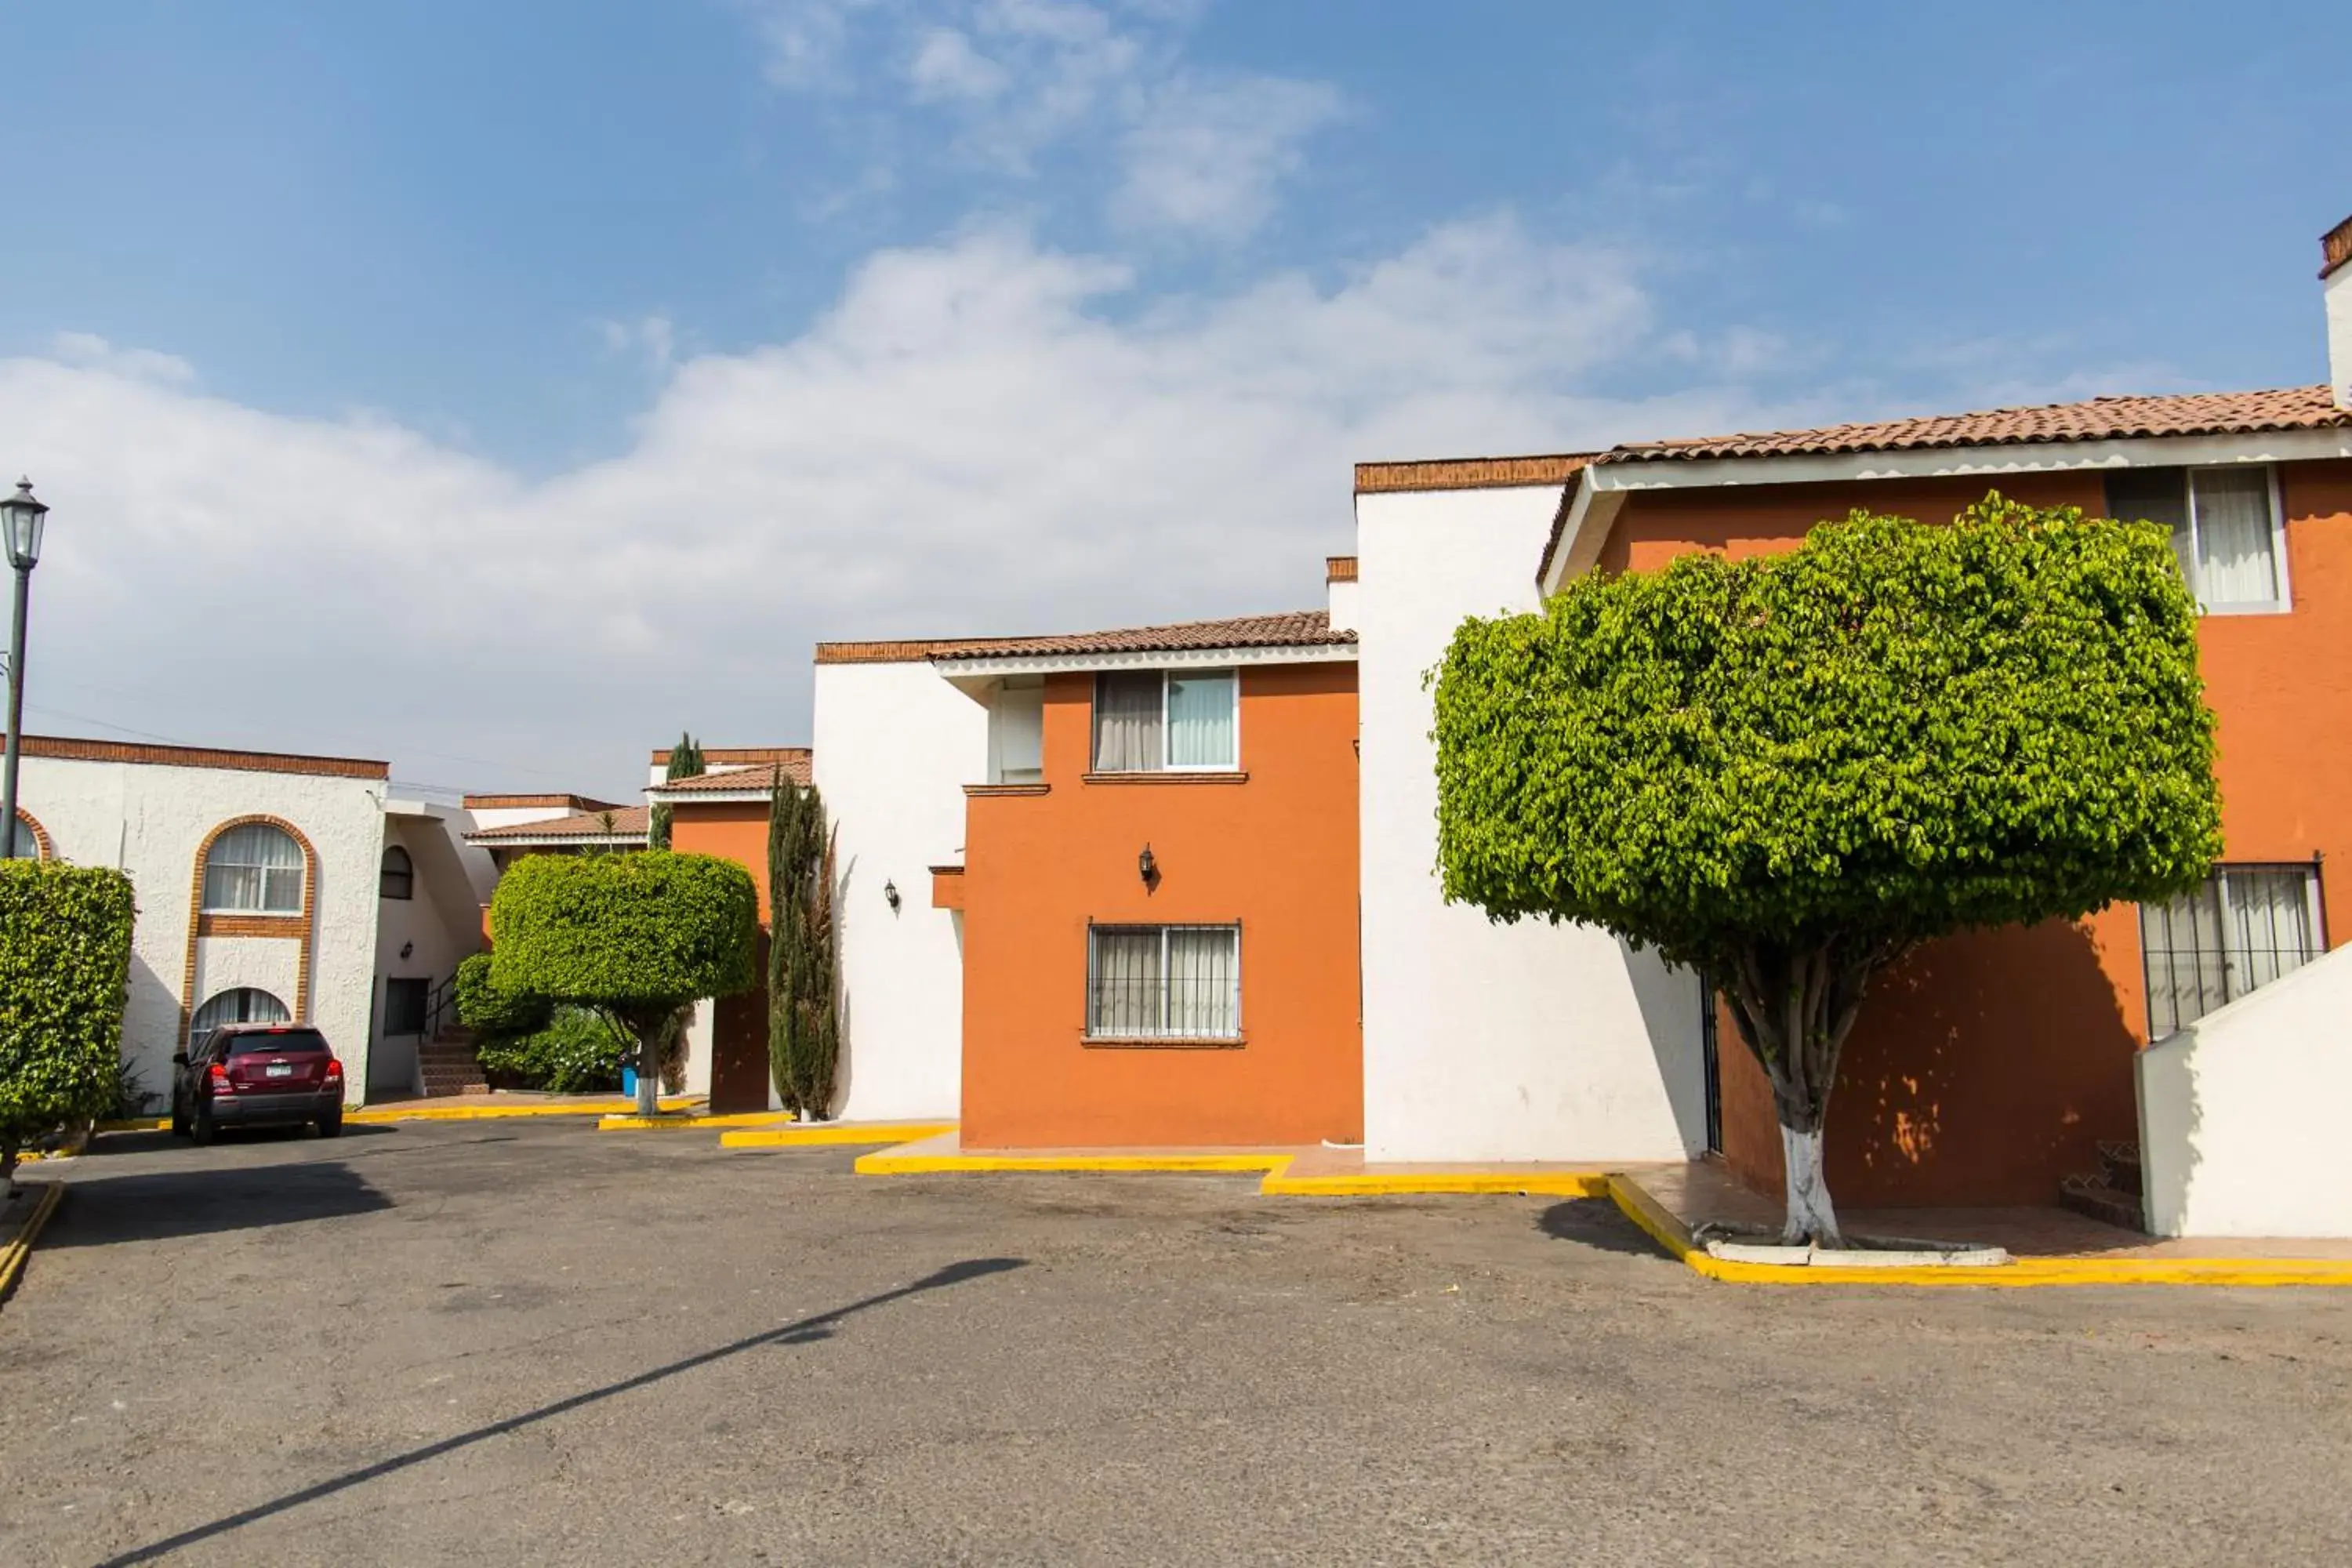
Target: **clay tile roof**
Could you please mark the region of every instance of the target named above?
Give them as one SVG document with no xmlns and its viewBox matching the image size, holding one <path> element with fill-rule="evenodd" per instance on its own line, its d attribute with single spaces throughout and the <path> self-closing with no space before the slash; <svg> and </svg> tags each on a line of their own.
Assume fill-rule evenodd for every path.
<svg viewBox="0 0 2352 1568">
<path fill-rule="evenodd" d="M 773 748 L 781 755 L 754 766 L 733 767 L 655 784 L 650 788 L 661 797 L 747 790 L 772 790 L 775 767 L 782 766 L 789 782 L 804 788 L 812 782 L 813 752 L 807 748 Z"/>
<path fill-rule="evenodd" d="M 2329 388 L 2324 385 L 2247 392 L 2148 396 L 2105 396 L 2079 402 L 1845 425 L 1818 428 L 1630 444 L 1619 447 L 1599 460 L 1608 464 L 1677 459 L 1790 457 L 2170 437 L 2247 434 L 2352 426 L 2352 414 L 2335 405 Z"/>
<path fill-rule="evenodd" d="M 625 841 L 644 842 L 647 835 L 649 814 L 647 806 L 615 806 L 608 812 L 582 813 L 555 818 L 516 823 L 474 830 L 464 835 L 468 843 L 495 845 L 500 841 L 564 839 L 583 842 Z"/>
<path fill-rule="evenodd" d="M 987 658 L 1027 658 L 1073 654 L 1113 654 L 1306 647 L 1351 647 L 1356 641 L 1355 633 L 1331 630 L 1327 611 L 1318 610 L 1092 632 L 1036 637 L 818 644 L 817 663 L 898 662 L 927 658 L 939 661 Z"/>
</svg>

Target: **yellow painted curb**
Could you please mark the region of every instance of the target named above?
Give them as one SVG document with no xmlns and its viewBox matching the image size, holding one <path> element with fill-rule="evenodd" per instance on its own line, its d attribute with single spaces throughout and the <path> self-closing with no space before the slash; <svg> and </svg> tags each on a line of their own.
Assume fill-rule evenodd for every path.
<svg viewBox="0 0 2352 1568">
<path fill-rule="evenodd" d="M 693 1131 L 709 1129 L 769 1127 L 793 1123 L 791 1112 L 731 1113 L 715 1116 L 687 1113 L 644 1118 L 632 1113 L 603 1115 L 598 1123 L 599 1131 L 658 1130 Z"/>
<path fill-rule="evenodd" d="M 719 1142 L 725 1148 L 759 1148 L 868 1145 L 895 1145 L 933 1137 L 954 1129 L 955 1122 L 869 1123 L 820 1122 L 764 1129 L 723 1131 Z"/>
<path fill-rule="evenodd" d="M 1285 1168 L 1271 1170 L 1259 1188 L 1263 1194 L 1318 1196 L 1373 1195 L 1517 1194 L 1575 1197 L 1606 1196 L 1611 1177 L 1603 1172 L 1558 1172 L 1377 1173 L 1359 1175 L 1289 1176 Z"/>
<path fill-rule="evenodd" d="M 64 1184 L 53 1183 L 46 1185 L 26 1218 L 20 1224 L 15 1236 L 0 1247 L 0 1302 L 4 1302 L 10 1294 L 41 1230 L 62 1199 L 65 1192 Z"/>
<path fill-rule="evenodd" d="M 1097 1172 L 1183 1173 L 1269 1173 L 1288 1165 L 1290 1155 L 1259 1153 L 1138 1155 L 902 1154 L 887 1149 L 860 1157 L 854 1167 L 859 1174 L 920 1174 L 962 1173 L 1047 1173 Z"/>
<path fill-rule="evenodd" d="M 2084 1256 L 2031 1258 L 1986 1267 L 1855 1268 L 1813 1264 L 1794 1266 L 1751 1263 L 1716 1258 L 1694 1244 L 1680 1222 L 1633 1178 L 1618 1174 L 1607 1179 L 1608 1194 L 1629 1218 L 1685 1266 L 1706 1278 L 1732 1282 L 1790 1285 L 1868 1285 L 2009 1288 L 2074 1285 L 2153 1284 L 2226 1286 L 2352 1286 L 2352 1259 L 2202 1258 L 2114 1258 Z"/>
<path fill-rule="evenodd" d="M 126 1131 L 168 1131 L 171 1126 L 170 1117 L 110 1121 L 97 1123 L 93 1131 L 99 1133 Z"/>
<path fill-rule="evenodd" d="M 1260 1173 L 1260 1193 L 1268 1195 L 1318 1196 L 1509 1194 L 1587 1197 L 1606 1195 L 1610 1176 L 1601 1171 L 1381 1173 L 1293 1176 L 1287 1173 L 1297 1157 L 1286 1152 L 1127 1154 L 930 1154 L 887 1149 L 859 1158 L 854 1169 L 868 1175 L 988 1173 Z M 731 1135 L 721 1142 L 735 1142 L 750 1135 Z"/>
<path fill-rule="evenodd" d="M 603 1116 L 634 1113 L 634 1101 L 614 1100 L 597 1103 L 556 1105 L 520 1104 L 512 1106 L 478 1105 L 436 1107 L 408 1104 L 346 1110 L 344 1121 L 362 1124 L 380 1124 L 409 1121 L 461 1121 L 561 1116 Z M 660 1102 L 660 1110 L 685 1110 L 695 1102 L 681 1098 Z"/>
</svg>

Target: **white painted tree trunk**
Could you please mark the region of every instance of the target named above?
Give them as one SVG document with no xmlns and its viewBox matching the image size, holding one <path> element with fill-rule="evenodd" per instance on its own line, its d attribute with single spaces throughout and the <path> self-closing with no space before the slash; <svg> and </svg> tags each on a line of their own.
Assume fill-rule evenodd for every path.
<svg viewBox="0 0 2352 1568">
<path fill-rule="evenodd" d="M 645 1030 L 639 1034 L 636 1087 L 636 1115 L 648 1119 L 657 1114 L 662 1034 L 657 1030 Z"/>
<path fill-rule="evenodd" d="M 1824 1247 L 1841 1247 L 1846 1245 L 1837 1224 L 1824 1177 L 1822 1160 L 1822 1134 L 1818 1125 L 1810 1131 L 1798 1131 L 1783 1121 L 1780 1127 L 1784 1156 L 1786 1207 L 1783 1238 L 1785 1245 L 1801 1245 L 1809 1241 Z"/>
</svg>

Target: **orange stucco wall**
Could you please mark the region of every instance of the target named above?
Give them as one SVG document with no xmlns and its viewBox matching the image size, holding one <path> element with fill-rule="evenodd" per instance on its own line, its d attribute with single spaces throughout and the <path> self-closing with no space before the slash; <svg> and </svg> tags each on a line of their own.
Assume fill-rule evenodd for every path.
<svg viewBox="0 0 2352 1568">
<path fill-rule="evenodd" d="M 1048 678 L 1044 707 L 1045 794 L 976 795 L 969 803 L 964 899 L 963 1141 L 968 1147 L 1281 1144 L 1361 1139 L 1361 1040 L 1358 974 L 1357 685 L 1352 663 L 1245 667 L 1240 683 L 1241 783 L 1087 782 L 1093 679 L 1086 674 Z M 1241 921 L 1242 1043 L 1227 1049 L 1088 1045 L 1084 1037 L 1088 923 L 1222 923 Z M 1148 842 L 1161 873 L 1156 889 L 1145 889 L 1136 861 Z"/>
<path fill-rule="evenodd" d="M 766 992 L 763 985 L 739 996 L 719 999 L 713 1013 L 709 1110 L 715 1115 L 765 1110 L 769 1102 Z M 749 871 L 758 893 L 760 919 L 763 928 L 771 919 L 767 871 L 768 805 L 756 802 L 716 802 L 673 806 L 670 847 L 677 852 L 713 855 L 740 863 Z M 765 974 L 765 934 L 760 939 L 759 973 Z"/>
<path fill-rule="evenodd" d="M 2146 1040 L 2147 1015 L 2137 910 L 2123 906 L 2081 922 L 1970 933 L 1930 945 L 1881 982 L 1847 1046 L 1828 1124 L 1829 1181 L 1841 1201 L 1856 1205 L 2051 1202 L 2063 1174 L 2096 1169 L 2095 1141 L 2137 1135 L 2132 1055 Z M 2200 626 L 2203 675 L 2217 715 L 2227 860 L 2322 861 L 2322 893 L 2331 946 L 2352 935 L 2352 796 L 2341 788 L 2352 767 L 2352 461 L 2286 465 L 2281 470 L 2293 611 L 2285 616 L 2207 616 Z M 1602 570 L 1646 570 L 1695 547 L 1743 556 L 1793 548 L 1811 524 L 1858 506 L 1924 519 L 1945 519 L 1984 493 L 1983 481 L 1886 481 L 1638 494 L 1629 500 L 1601 557 Z M 1751 1183 L 1777 1191 L 1780 1155 L 1769 1088 L 1726 1017 L 1721 1025 L 1725 1158 Z M 2103 483 L 2095 475 L 2013 476 L 2000 487 L 2018 500 L 2104 510 Z"/>
</svg>

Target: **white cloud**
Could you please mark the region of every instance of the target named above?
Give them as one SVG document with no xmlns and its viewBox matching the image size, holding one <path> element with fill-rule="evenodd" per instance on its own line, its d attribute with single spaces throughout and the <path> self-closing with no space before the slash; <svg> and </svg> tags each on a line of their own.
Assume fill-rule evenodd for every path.
<svg viewBox="0 0 2352 1568">
<path fill-rule="evenodd" d="M 609 354 L 636 358 L 653 372 L 667 373 L 677 360 L 677 335 L 674 322 L 665 314 L 656 312 L 627 321 L 604 319 L 593 323 Z"/>
<path fill-rule="evenodd" d="M 1267 77 L 1249 77 L 1220 83 L 1174 82 L 1158 92 L 1126 136 L 1126 176 L 1113 201 L 1113 216 L 1132 227 L 1172 229 L 1229 238 L 1239 238 L 1257 227 L 1273 210 L 1277 184 L 1301 171 L 1304 140 L 1343 112 L 1342 96 L 1328 84 Z"/>
<path fill-rule="evenodd" d="M 1650 308 L 1630 256 L 1539 243 L 1499 218 L 1445 226 L 1333 287 L 1280 274 L 1231 295 L 1164 300 L 1110 318 L 1132 278 L 1119 262 L 1048 250 L 1003 228 L 871 257 L 830 310 L 789 342 L 678 361 L 622 453 L 538 482 L 395 424 L 272 416 L 141 374 L 120 359 L 0 359 L 0 459 L 32 471 L 55 512 L 36 598 L 30 696 L 37 728 L 89 731 L 58 710 L 195 741 L 392 753 L 405 777 L 487 787 L 537 783 L 620 789 L 640 749 L 688 725 L 716 744 L 805 738 L 809 646 L 815 638 L 1082 627 L 1318 604 L 1320 557 L 1350 545 L 1350 463 L 1356 459 L 1581 447 L 1618 437 L 1752 425 L 1756 411 L 1734 388 L 1705 383 L 1643 403 L 1601 390 L 1649 357 Z"/>
<path fill-rule="evenodd" d="M 782 88 L 803 89 L 838 84 L 851 35 L 853 18 L 887 0 L 737 0 L 757 32 L 764 51 L 764 73 L 770 81 Z"/>
<path fill-rule="evenodd" d="M 926 32 L 908 69 L 917 100 L 925 102 L 952 100 L 992 100 L 1003 93 L 1012 78 L 1003 65 L 978 53 L 969 36 L 954 28 L 938 27 Z"/>
<path fill-rule="evenodd" d="M 118 349 L 103 337 L 83 331 L 58 331 L 49 339 L 48 356 L 59 363 L 86 369 L 103 370 L 133 379 L 179 385 L 192 384 L 195 378 L 194 367 L 180 356 L 142 349 Z"/>
</svg>

